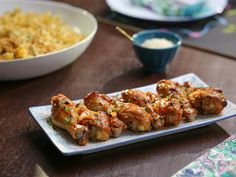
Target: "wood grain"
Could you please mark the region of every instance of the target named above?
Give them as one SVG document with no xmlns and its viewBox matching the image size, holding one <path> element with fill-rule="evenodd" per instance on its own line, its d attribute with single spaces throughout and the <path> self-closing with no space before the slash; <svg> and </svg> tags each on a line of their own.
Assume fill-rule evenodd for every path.
<svg viewBox="0 0 236 177">
<path fill-rule="evenodd" d="M 234 77 L 236 74 L 236 65 L 235 61 L 219 56 L 184 47 L 181 48 L 175 60 L 171 63 L 168 72 L 161 74 L 153 74 L 144 72 L 140 63 L 135 56 L 130 42 L 114 30 L 114 27 L 100 23 L 98 31 L 94 40 L 86 52 L 74 63 L 60 70 L 46 76 L 33 79 L 13 82 L 0 82 L 0 176 L 33 176 L 37 170 L 41 170 L 49 176 L 83 176 L 87 177 L 92 176 L 138 176 L 142 177 L 146 176 L 150 177 L 159 176 L 161 177 L 170 176 L 183 167 L 225 139 L 231 134 L 235 132 L 235 124 L 236 122 L 234 118 L 216 124 L 186 132 L 157 139 L 102 152 L 88 155 L 81 155 L 70 157 L 63 157 L 51 143 L 44 133 L 36 124 L 29 115 L 27 110 L 29 106 L 49 104 L 50 97 L 58 93 L 63 93 L 74 99 L 80 98 L 90 91 L 97 90 L 101 92 L 107 93 L 129 88 L 141 86 L 154 83 L 163 78 L 171 78 L 183 74 L 191 72 L 195 73 L 210 85 L 223 89 L 228 99 L 236 102 L 235 87 L 236 89 L 236 81 Z M 74 1 L 67 0 L 66 2 L 89 9 L 95 13 L 100 9 L 105 7 L 103 1 Z M 97 6 L 96 9 L 90 4 L 92 2 Z"/>
</svg>

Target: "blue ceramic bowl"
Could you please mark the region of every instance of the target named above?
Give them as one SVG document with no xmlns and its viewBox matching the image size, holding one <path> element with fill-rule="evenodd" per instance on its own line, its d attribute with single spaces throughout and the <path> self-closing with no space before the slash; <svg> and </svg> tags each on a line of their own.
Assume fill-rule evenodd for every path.
<svg viewBox="0 0 236 177">
<path fill-rule="evenodd" d="M 144 69 L 149 71 L 152 72 L 165 72 L 167 68 L 167 64 L 171 62 L 174 58 L 178 48 L 181 46 L 181 37 L 178 35 L 172 32 L 156 30 L 146 30 L 136 33 L 132 36 L 133 38 L 133 45 L 136 55 L 141 62 L 143 63 Z M 164 38 L 170 41 L 174 44 L 172 47 L 159 49 L 155 49 L 147 48 L 140 45 L 147 39 L 151 39 L 152 38 Z"/>
</svg>

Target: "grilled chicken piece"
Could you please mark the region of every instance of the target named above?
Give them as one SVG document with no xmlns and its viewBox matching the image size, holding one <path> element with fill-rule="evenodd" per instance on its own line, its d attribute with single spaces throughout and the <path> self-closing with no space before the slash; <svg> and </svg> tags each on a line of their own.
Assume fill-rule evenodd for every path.
<svg viewBox="0 0 236 177">
<path fill-rule="evenodd" d="M 127 127 L 133 131 L 147 131 L 151 130 L 151 115 L 146 112 L 145 109 L 137 105 L 131 103 L 127 103 L 119 102 L 121 103 L 117 103 L 117 108 L 116 106 L 118 118 L 122 120 L 127 126 Z"/>
<path fill-rule="evenodd" d="M 163 98 L 166 97 L 171 97 L 169 96 L 173 97 L 178 98 L 186 95 L 185 88 L 182 86 L 177 82 L 170 80 L 162 80 L 157 83 L 157 85 L 156 90 L 159 95 Z"/>
<path fill-rule="evenodd" d="M 89 138 L 94 141 L 104 141 L 109 139 L 111 134 L 111 129 L 109 123 L 109 119 L 108 115 L 104 112 L 100 111 L 95 112 L 88 109 L 87 108 L 84 104 L 80 103 L 79 102 L 76 106 L 77 113 L 79 114 L 78 123 L 78 124 L 86 126 L 89 128 Z"/>
<path fill-rule="evenodd" d="M 155 102 L 153 106 L 154 107 L 154 111 L 158 113 L 160 115 L 164 117 L 164 125 L 166 126 L 173 125 L 177 125 L 181 122 L 183 113 L 183 110 L 181 109 L 181 105 L 178 100 L 179 99 L 171 98 L 164 98 L 159 101 L 160 102 Z"/>
<path fill-rule="evenodd" d="M 150 103 L 154 103 L 158 101 L 160 101 L 161 98 L 159 94 L 154 93 L 150 92 L 146 92 L 146 96 L 147 96 L 150 102 Z"/>
<path fill-rule="evenodd" d="M 78 114 L 77 114 L 75 106 L 73 102 L 65 96 L 61 94 L 56 95 L 58 96 L 53 96 L 51 100 L 52 107 L 51 120 L 52 124 L 55 125 L 55 126 L 68 131 L 74 140 L 75 139 L 78 143 L 80 145 L 86 145 L 88 141 L 88 129 L 86 126 L 77 124 Z"/>
<path fill-rule="evenodd" d="M 222 91 L 216 88 L 207 87 L 205 88 L 196 88 L 188 89 L 188 99 L 193 107 L 197 109 L 201 114 L 217 114 L 221 112 L 227 105 L 227 101 Z"/>
<path fill-rule="evenodd" d="M 95 111 L 103 111 L 107 113 L 108 116 L 109 114 L 109 123 L 111 128 L 112 134 L 113 137 L 117 137 L 120 136 L 124 129 L 126 129 L 126 125 L 122 121 L 117 118 L 117 114 L 115 110 L 115 106 L 113 101 L 111 98 L 104 94 L 101 94 L 97 92 L 91 92 L 93 93 L 89 93 L 84 99 L 84 103 L 88 109 Z"/>
<path fill-rule="evenodd" d="M 178 100 L 181 105 L 182 110 L 183 108 L 183 120 L 188 121 L 193 121 L 195 120 L 198 113 L 198 111 L 192 106 L 187 98 L 188 91 L 187 93 L 187 90 L 192 87 L 191 86 L 190 82 L 184 82 L 183 85 L 182 85 L 177 82 L 170 80 L 162 80 L 157 83 L 157 89 L 156 87 L 157 92 L 161 97 L 166 98 L 173 98 L 178 99 Z"/>
<path fill-rule="evenodd" d="M 113 134 L 116 134 L 122 131 L 127 124 L 128 128 L 134 131 L 145 131 L 150 130 L 151 126 L 150 127 L 150 122 L 151 118 L 149 114 L 146 113 L 144 109 L 134 104 L 130 104 L 126 105 L 126 103 L 117 103 L 119 104 L 114 103 L 118 100 L 112 100 L 111 98 L 104 94 L 100 94 L 97 92 L 92 92 L 85 97 L 84 100 L 85 105 L 90 109 L 105 111 L 107 114 L 111 115 L 111 127 L 113 127 Z"/>
<path fill-rule="evenodd" d="M 122 91 L 121 95 L 123 99 L 127 102 L 129 102 L 135 104 L 136 104 L 142 107 L 146 107 L 147 105 L 150 106 L 147 104 L 150 104 L 150 97 L 149 97 L 145 94 L 147 93 L 140 90 L 127 89 L 129 90 Z"/>
<path fill-rule="evenodd" d="M 135 104 L 144 108 L 148 114 L 149 113 L 151 116 L 151 121 L 153 128 L 158 130 L 159 129 L 164 127 L 164 120 L 163 116 L 161 116 L 154 111 L 151 103 L 157 101 L 157 96 L 150 92 L 145 92 L 138 90 L 134 90 L 130 89 L 122 92 L 121 95 L 124 101 L 126 102 Z"/>
<path fill-rule="evenodd" d="M 198 112 L 197 109 L 193 108 L 193 107 L 190 103 L 190 102 L 187 98 L 183 97 L 182 96 L 179 100 L 180 103 L 182 107 L 183 111 L 183 119 L 184 121 L 188 121 L 190 122 L 195 120 L 197 116 Z"/>
<path fill-rule="evenodd" d="M 95 91 L 96 92 L 92 92 L 88 94 L 88 95 L 84 97 L 84 103 L 88 109 L 90 109 L 96 111 L 102 111 L 110 113 L 111 112 L 114 110 L 114 103 L 112 99 L 106 95 L 105 94 L 101 94 Z"/>
</svg>

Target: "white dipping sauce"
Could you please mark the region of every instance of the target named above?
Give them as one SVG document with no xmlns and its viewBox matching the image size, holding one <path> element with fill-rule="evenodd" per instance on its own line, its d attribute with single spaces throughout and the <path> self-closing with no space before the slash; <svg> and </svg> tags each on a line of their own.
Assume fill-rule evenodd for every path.
<svg viewBox="0 0 236 177">
<path fill-rule="evenodd" d="M 140 45 L 147 48 L 157 49 L 166 48 L 172 47 L 174 45 L 173 42 L 170 41 L 166 39 L 162 38 L 150 38 L 152 39 L 147 39 Z"/>
</svg>

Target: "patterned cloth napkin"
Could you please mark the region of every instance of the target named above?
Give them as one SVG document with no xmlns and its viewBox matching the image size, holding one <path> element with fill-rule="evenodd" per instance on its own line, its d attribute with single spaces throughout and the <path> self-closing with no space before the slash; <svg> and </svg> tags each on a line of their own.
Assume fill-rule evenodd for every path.
<svg viewBox="0 0 236 177">
<path fill-rule="evenodd" d="M 223 142 L 212 149 L 202 156 L 185 167 L 172 176 L 174 177 L 226 177 L 232 177 L 236 176 L 236 134 L 234 134 L 227 139 Z"/>
</svg>

